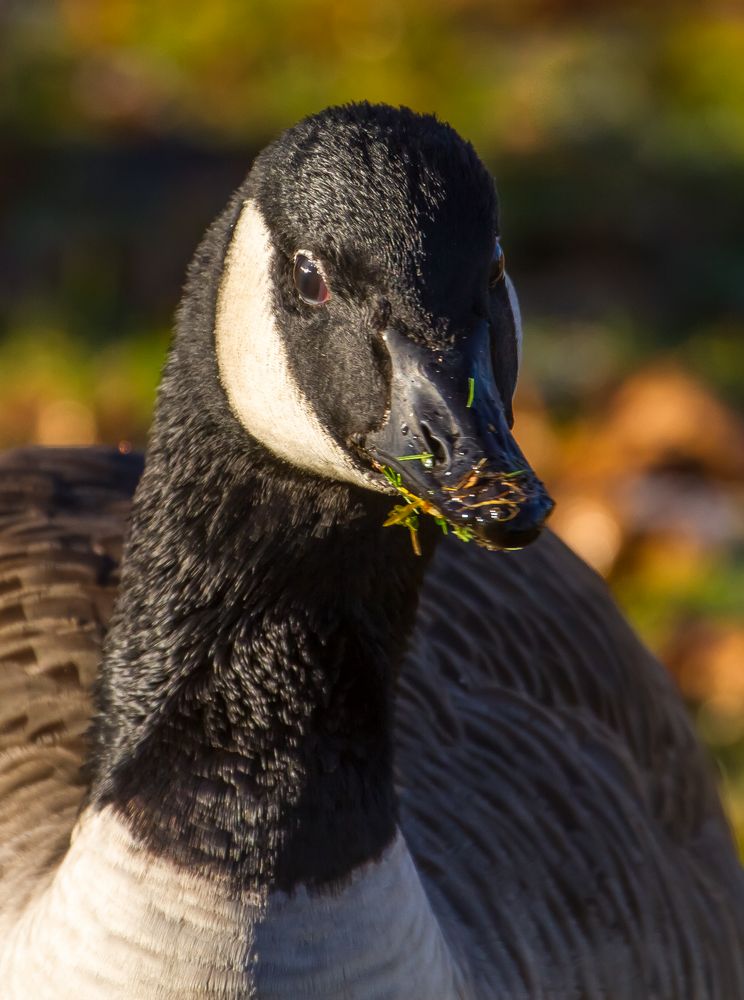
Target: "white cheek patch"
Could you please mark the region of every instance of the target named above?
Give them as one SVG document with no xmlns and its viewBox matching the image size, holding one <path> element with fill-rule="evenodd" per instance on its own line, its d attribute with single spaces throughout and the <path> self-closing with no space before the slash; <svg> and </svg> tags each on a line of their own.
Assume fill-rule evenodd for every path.
<svg viewBox="0 0 744 1000">
<path fill-rule="evenodd" d="M 510 308 L 513 316 L 517 346 L 518 371 L 521 366 L 522 356 L 522 331 L 521 312 L 515 287 L 509 276 L 505 272 L 504 277 L 506 285 Z"/>
<path fill-rule="evenodd" d="M 357 469 L 350 457 L 323 427 L 309 400 L 295 381 L 289 367 L 285 345 L 275 319 L 272 295 L 271 264 L 273 249 L 268 229 L 255 203 L 248 199 L 240 214 L 228 252 L 218 296 L 215 331 L 216 352 L 221 381 L 233 411 L 247 431 L 276 455 L 297 467 L 327 477 L 351 482 L 369 488 L 374 483 Z"/>
</svg>

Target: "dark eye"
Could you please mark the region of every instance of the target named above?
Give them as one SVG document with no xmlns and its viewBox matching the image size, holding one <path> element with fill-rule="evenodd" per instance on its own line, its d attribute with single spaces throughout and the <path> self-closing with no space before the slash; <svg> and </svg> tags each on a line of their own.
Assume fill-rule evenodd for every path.
<svg viewBox="0 0 744 1000">
<path fill-rule="evenodd" d="M 497 237 L 491 261 L 489 275 L 489 287 L 492 288 L 503 279 L 505 270 L 505 256 L 499 240 Z"/>
<path fill-rule="evenodd" d="M 301 252 L 295 254 L 293 277 L 295 286 L 302 300 L 309 305 L 322 305 L 330 299 L 330 293 L 328 288 L 317 264 L 310 256 Z"/>
</svg>

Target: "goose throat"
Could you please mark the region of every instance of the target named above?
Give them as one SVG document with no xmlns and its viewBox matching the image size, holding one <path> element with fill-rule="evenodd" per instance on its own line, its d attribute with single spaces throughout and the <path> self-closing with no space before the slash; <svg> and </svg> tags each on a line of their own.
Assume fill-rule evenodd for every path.
<svg viewBox="0 0 744 1000">
<path fill-rule="evenodd" d="M 248 887 L 265 886 L 282 890 L 343 879 L 365 861 L 379 857 L 396 835 L 396 810 L 392 779 L 392 717 L 395 674 L 415 612 L 417 592 L 425 560 L 413 559 L 402 534 L 380 530 L 388 500 L 352 487 L 265 471 L 266 458 L 247 448 L 226 460 L 194 413 L 175 456 L 155 438 L 135 504 L 119 602 L 103 660 L 92 801 L 99 808 L 111 805 L 150 850 L 183 864 L 213 867 Z M 166 424 L 167 400 L 161 399 L 161 429 Z"/>
</svg>

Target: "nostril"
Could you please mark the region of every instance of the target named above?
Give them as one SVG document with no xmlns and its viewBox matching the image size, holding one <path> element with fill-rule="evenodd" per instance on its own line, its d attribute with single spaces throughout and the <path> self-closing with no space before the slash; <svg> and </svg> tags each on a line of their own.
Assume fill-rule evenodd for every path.
<svg viewBox="0 0 744 1000">
<path fill-rule="evenodd" d="M 420 426 L 427 450 L 434 456 L 434 465 L 441 465 L 447 463 L 447 452 L 442 442 L 433 434 L 428 426 L 425 422 L 421 422 Z"/>
</svg>

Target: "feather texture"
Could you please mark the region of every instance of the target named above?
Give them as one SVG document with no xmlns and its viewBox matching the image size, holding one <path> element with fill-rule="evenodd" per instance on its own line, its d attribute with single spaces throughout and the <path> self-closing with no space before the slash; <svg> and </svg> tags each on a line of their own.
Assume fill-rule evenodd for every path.
<svg viewBox="0 0 744 1000">
<path fill-rule="evenodd" d="M 11 452 L 0 457 L 0 912 L 5 920 L 22 910 L 32 893 L 43 886 L 68 847 L 70 832 L 86 788 L 80 769 L 86 752 L 85 735 L 91 716 L 90 691 L 98 670 L 102 643 L 115 598 L 123 528 L 143 461 L 106 450 L 30 450 Z"/>
<path fill-rule="evenodd" d="M 735 858 L 707 761 L 695 738 L 680 699 L 666 673 L 634 636 L 597 576 L 549 532 L 519 555 L 492 556 L 480 550 L 441 546 L 425 582 L 415 633 L 401 680 L 396 737 L 403 828 L 432 898 L 452 915 L 447 925 L 467 933 L 473 952 L 482 956 L 480 974 L 485 996 L 513 997 L 712 998 L 740 997 L 744 988 L 744 879 Z"/>
<path fill-rule="evenodd" d="M 615 608 L 602 582 L 550 533 L 521 554 L 497 556 L 455 543 L 442 543 L 425 578 L 415 629 L 399 680 L 396 729 L 396 769 L 402 831 L 453 954 L 465 956 L 474 995 L 494 998 L 736 1000 L 744 991 L 744 883 L 705 757 L 696 741 L 679 698 L 663 669 L 640 644 Z M 6 454 L 0 463 L 0 922 L 7 929 L 33 898 L 44 892 L 66 850 L 86 785 L 82 770 L 92 685 L 116 588 L 122 536 L 141 461 L 102 449 L 52 451 L 35 449 Z"/>
</svg>

